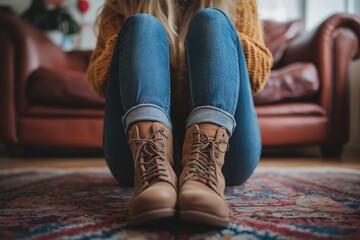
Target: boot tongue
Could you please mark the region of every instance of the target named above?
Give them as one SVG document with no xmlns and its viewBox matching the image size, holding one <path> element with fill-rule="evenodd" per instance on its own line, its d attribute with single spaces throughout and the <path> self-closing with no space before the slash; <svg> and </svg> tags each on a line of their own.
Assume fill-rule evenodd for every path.
<svg viewBox="0 0 360 240">
<path fill-rule="evenodd" d="M 157 122 L 143 121 L 145 122 L 141 122 L 141 124 L 134 124 L 134 125 L 131 129 L 132 133 L 134 132 L 136 136 L 137 136 L 141 139 L 150 139 L 153 133 L 163 128 L 163 126 L 161 123 Z M 161 134 L 159 133 L 154 136 L 155 138 L 160 136 Z"/>
<path fill-rule="evenodd" d="M 209 140 L 212 141 L 220 141 L 219 147 L 221 151 L 227 151 L 228 145 L 229 136 L 225 128 L 214 124 L 203 123 L 201 124 L 195 125 L 196 128 L 199 129 L 203 130 L 207 135 Z M 200 138 L 200 135 L 197 137 Z M 224 142 L 224 143 L 220 143 L 222 142 Z"/>
<path fill-rule="evenodd" d="M 162 124 L 158 122 L 154 122 L 152 126 L 152 129 L 153 133 L 156 132 L 161 129 L 165 129 L 164 128 Z M 159 133 L 155 134 L 161 136 L 161 134 Z M 158 137 L 157 135 L 156 137 Z"/>
<path fill-rule="evenodd" d="M 153 126 L 154 122 L 141 122 L 141 124 L 136 124 L 138 128 L 138 132 L 140 139 L 150 139 L 151 136 L 153 132 Z"/>
<path fill-rule="evenodd" d="M 193 126 L 197 129 L 199 129 L 205 132 L 207 136 L 210 141 L 214 141 L 219 127 L 217 125 L 204 123 L 202 124 L 195 125 Z M 196 158 L 203 162 L 207 163 L 208 161 L 208 159 L 206 159 L 202 156 L 198 154 L 196 154 Z M 200 141 L 201 135 L 203 134 L 200 134 L 196 136 L 198 139 L 198 141 Z M 209 149 L 206 148 L 206 150 L 204 149 L 201 151 L 206 151 L 209 155 Z"/>
<path fill-rule="evenodd" d="M 207 135 L 210 140 L 214 141 L 216 137 L 217 131 L 219 127 L 219 126 L 214 124 L 200 123 L 202 124 L 198 124 L 198 128 L 204 131 Z"/>
</svg>

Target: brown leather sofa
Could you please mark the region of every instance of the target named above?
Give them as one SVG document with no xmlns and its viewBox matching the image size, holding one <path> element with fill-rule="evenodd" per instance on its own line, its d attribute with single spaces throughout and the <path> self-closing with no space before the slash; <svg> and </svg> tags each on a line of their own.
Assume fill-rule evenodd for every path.
<svg viewBox="0 0 360 240">
<path fill-rule="evenodd" d="M 349 112 L 348 71 L 350 61 L 359 57 L 360 23 L 359 17 L 345 14 L 337 14 L 330 17 L 309 33 L 303 34 L 303 22 L 297 21 L 280 24 L 264 20 L 265 40 L 275 59 L 274 67 L 270 78 L 264 90 L 254 98 L 259 119 L 264 147 L 301 146 L 321 146 L 324 156 L 336 157 L 340 155 L 344 144 L 349 138 Z M 85 74 L 91 51 L 64 52 L 49 41 L 44 34 L 34 29 L 15 17 L 2 13 L 0 20 L 0 141 L 5 143 L 10 153 L 20 153 L 21 149 L 34 147 L 49 149 L 101 149 L 104 106 L 104 101 L 94 95 L 87 85 Z"/>
</svg>

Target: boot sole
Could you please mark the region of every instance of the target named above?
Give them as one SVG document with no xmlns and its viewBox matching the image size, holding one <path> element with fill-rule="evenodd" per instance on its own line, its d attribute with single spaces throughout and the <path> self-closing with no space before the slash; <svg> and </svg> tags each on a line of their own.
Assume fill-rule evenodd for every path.
<svg viewBox="0 0 360 240">
<path fill-rule="evenodd" d="M 191 222 L 200 223 L 200 224 L 212 226 L 217 227 L 225 228 L 228 226 L 229 222 L 228 218 L 223 218 L 209 214 L 204 212 L 192 210 L 188 210 L 186 211 L 180 211 L 179 215 L 181 219 Z"/>
<path fill-rule="evenodd" d="M 167 218 L 170 218 L 175 217 L 176 213 L 176 211 L 175 209 L 167 208 L 165 209 L 159 209 L 146 212 L 133 216 L 130 217 L 128 224 L 131 225 L 138 225 L 155 221 L 160 220 Z"/>
</svg>

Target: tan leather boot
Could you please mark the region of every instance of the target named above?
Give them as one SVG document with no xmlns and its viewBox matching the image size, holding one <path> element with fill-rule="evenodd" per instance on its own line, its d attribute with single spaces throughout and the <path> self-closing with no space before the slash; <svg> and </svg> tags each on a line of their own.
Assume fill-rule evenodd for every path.
<svg viewBox="0 0 360 240">
<path fill-rule="evenodd" d="M 128 132 L 128 137 L 135 167 L 134 185 L 134 194 L 129 207 L 129 213 L 130 217 L 129 224 L 136 225 L 159 219 L 175 216 L 176 212 L 177 194 L 177 178 L 173 170 L 173 139 L 171 130 L 161 123 L 144 121 L 145 122 L 139 122 L 133 125 Z"/>
<path fill-rule="evenodd" d="M 229 145 L 228 144 L 229 136 L 226 129 L 217 125 L 208 123 L 203 123 L 187 128 L 183 148 L 182 166 L 183 168 L 179 180 L 179 187 L 180 189 L 178 198 L 180 211 L 180 217 L 185 220 L 218 227 L 226 227 L 229 222 L 228 217 L 229 213 L 229 209 L 224 198 L 225 180 L 221 170 L 224 163 L 224 157 Z"/>
</svg>

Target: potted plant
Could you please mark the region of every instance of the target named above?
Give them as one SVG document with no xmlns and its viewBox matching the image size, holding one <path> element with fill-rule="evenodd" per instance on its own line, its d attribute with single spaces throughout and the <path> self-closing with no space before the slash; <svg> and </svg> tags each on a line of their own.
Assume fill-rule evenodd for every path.
<svg viewBox="0 0 360 240">
<path fill-rule="evenodd" d="M 74 19 L 69 12 L 67 7 L 63 4 L 65 0 L 32 0 L 30 7 L 22 14 L 22 18 L 29 22 L 38 28 L 46 32 L 49 38 L 58 45 L 62 47 L 66 50 L 68 50 L 72 48 L 73 35 L 80 31 L 80 26 Z M 86 11 L 89 6 L 87 0 L 78 0 L 78 8 L 81 14 L 83 12 L 85 4 L 87 6 Z"/>
</svg>

